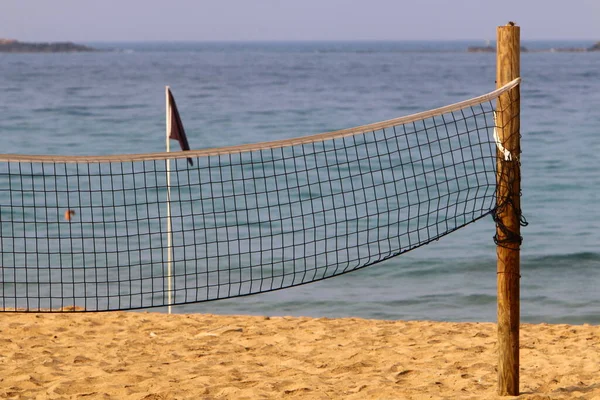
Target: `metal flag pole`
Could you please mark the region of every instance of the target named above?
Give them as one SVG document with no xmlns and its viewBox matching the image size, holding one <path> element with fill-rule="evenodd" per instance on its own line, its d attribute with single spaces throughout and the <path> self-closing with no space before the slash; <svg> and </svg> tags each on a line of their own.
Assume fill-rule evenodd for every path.
<svg viewBox="0 0 600 400">
<path fill-rule="evenodd" d="M 171 159 L 166 159 L 166 174 L 167 196 L 167 208 L 166 212 L 167 218 L 167 270 L 168 314 L 172 314 L 172 235 L 171 212 L 171 194 L 170 181 Z M 169 86 L 165 86 L 166 110 L 166 152 L 170 152 L 170 138 L 171 116 L 171 108 L 169 100 Z"/>
</svg>

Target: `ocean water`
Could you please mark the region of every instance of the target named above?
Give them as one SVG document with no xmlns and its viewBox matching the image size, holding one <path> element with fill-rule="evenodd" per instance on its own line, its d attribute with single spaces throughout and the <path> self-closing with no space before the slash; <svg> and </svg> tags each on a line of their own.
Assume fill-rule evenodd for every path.
<svg viewBox="0 0 600 400">
<path fill-rule="evenodd" d="M 0 153 L 77 155 L 155 152 L 164 151 L 164 85 L 171 85 L 192 148 L 197 149 L 296 137 L 385 120 L 449 104 L 488 92 L 495 88 L 495 54 L 465 53 L 468 42 L 334 42 L 330 43 L 94 43 L 106 52 L 73 54 L 0 54 Z M 537 52 L 521 54 L 521 122 L 522 144 L 522 209 L 530 225 L 522 229 L 521 304 L 523 322 L 600 323 L 600 214 L 598 207 L 600 132 L 600 53 L 563 53 Z M 496 317 L 496 270 L 493 220 L 489 216 L 431 244 L 363 270 L 316 283 L 265 294 L 175 307 L 173 312 L 192 312 L 398 319 L 424 319 L 458 321 L 494 321 Z M 585 47 L 593 43 L 525 42 L 528 48 Z"/>
</svg>

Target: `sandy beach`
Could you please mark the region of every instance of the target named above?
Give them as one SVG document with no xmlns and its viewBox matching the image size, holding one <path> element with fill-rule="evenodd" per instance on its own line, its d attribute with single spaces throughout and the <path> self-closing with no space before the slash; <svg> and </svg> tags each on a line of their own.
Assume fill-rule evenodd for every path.
<svg viewBox="0 0 600 400">
<path fill-rule="evenodd" d="M 486 399 L 503 398 L 496 395 L 496 328 L 492 323 L 460 323 L 385 321 L 378 320 L 196 315 L 171 315 L 136 312 L 91 313 L 89 314 L 0 314 L 0 399 L 279 399 L 283 398 L 330 399 Z M 521 329 L 521 399 L 600 399 L 600 326 L 525 325 Z"/>
</svg>

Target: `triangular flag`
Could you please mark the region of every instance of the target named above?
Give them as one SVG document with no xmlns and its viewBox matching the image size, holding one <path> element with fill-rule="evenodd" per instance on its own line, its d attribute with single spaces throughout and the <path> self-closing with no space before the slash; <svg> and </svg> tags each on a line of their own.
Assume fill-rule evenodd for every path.
<svg viewBox="0 0 600 400">
<path fill-rule="evenodd" d="M 182 150 L 185 151 L 190 150 L 190 148 L 185 132 L 175 101 L 170 89 L 168 89 L 168 97 L 170 113 L 169 139 L 177 140 L 179 143 Z M 188 158 L 188 163 L 193 166 L 193 162 L 191 158 Z"/>
</svg>

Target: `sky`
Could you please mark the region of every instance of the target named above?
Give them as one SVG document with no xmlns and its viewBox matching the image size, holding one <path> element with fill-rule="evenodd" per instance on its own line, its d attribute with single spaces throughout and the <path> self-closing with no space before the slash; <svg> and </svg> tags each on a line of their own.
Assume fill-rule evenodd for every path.
<svg viewBox="0 0 600 400">
<path fill-rule="evenodd" d="M 526 40 L 560 39 L 573 40 L 600 40 L 600 0 L 340 0 L 0 0 L 0 38 L 11 38 L 23 41 L 72 41 L 76 42 L 119 41 L 261 41 L 310 40 L 451 40 L 469 39 L 484 40 L 495 39 L 495 27 L 514 20 L 521 28 L 521 39 Z"/>
</svg>

